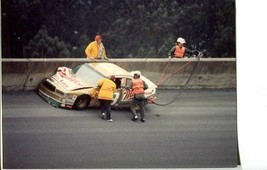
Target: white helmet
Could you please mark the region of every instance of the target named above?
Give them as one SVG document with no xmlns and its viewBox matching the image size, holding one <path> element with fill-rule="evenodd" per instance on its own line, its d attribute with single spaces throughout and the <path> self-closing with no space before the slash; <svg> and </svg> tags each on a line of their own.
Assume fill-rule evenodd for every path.
<svg viewBox="0 0 267 170">
<path fill-rule="evenodd" d="M 179 43 L 185 44 L 186 43 L 185 39 L 184 39 L 180 37 L 177 39 L 178 44 Z"/>
<path fill-rule="evenodd" d="M 140 78 L 141 74 L 141 72 L 139 71 L 133 71 L 133 77 L 136 78 Z"/>
</svg>

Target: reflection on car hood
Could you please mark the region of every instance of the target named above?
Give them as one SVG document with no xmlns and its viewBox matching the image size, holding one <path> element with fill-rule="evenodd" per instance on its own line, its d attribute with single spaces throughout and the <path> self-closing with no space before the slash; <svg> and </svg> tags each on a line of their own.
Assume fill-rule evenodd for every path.
<svg viewBox="0 0 267 170">
<path fill-rule="evenodd" d="M 82 89 L 86 88 L 93 87 L 92 85 L 86 83 L 75 76 L 75 74 L 73 74 L 72 70 L 66 67 L 59 67 L 55 75 L 52 76 L 52 79 L 55 81 L 67 91 L 77 90 L 78 89 Z"/>
<path fill-rule="evenodd" d="M 111 63 L 89 63 L 90 67 L 94 68 L 96 70 L 102 74 L 103 75 L 107 77 L 108 77 L 115 74 L 116 75 L 131 76 L 131 74 L 129 72 L 115 64 Z"/>
</svg>

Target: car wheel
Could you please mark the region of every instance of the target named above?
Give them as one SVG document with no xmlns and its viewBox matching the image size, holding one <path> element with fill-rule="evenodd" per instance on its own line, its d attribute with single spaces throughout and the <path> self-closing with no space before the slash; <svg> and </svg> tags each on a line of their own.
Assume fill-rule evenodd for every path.
<svg viewBox="0 0 267 170">
<path fill-rule="evenodd" d="M 81 95 L 83 96 L 80 96 L 76 99 L 74 104 L 74 108 L 78 110 L 82 110 L 86 108 L 90 102 L 90 96 L 85 95 Z"/>
</svg>

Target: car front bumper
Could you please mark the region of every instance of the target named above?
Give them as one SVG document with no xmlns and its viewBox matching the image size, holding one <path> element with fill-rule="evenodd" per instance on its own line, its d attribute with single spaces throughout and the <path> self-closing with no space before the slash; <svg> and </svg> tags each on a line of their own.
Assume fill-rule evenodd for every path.
<svg viewBox="0 0 267 170">
<path fill-rule="evenodd" d="M 43 92 L 42 90 L 38 89 L 38 94 L 47 102 L 51 105 L 58 108 L 59 107 L 71 109 L 73 108 L 73 105 L 69 104 L 62 103 L 61 101 L 50 96 Z"/>
</svg>

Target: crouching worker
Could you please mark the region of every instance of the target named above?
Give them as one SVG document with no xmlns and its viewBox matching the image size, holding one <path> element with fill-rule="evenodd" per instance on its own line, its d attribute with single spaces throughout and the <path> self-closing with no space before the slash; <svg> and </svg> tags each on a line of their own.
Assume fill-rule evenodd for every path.
<svg viewBox="0 0 267 170">
<path fill-rule="evenodd" d="M 148 88 L 147 84 L 142 80 L 140 78 L 140 73 L 135 73 L 133 77 L 134 78 L 132 83 L 130 87 L 129 88 L 133 90 L 134 97 L 133 100 L 132 104 L 130 108 L 133 117 L 132 120 L 135 121 L 139 118 L 138 117 L 136 111 L 136 107 L 140 107 L 139 108 L 141 119 L 142 122 L 145 122 L 145 100 L 146 100 L 144 95 L 144 91 Z"/>
<path fill-rule="evenodd" d="M 115 76 L 112 75 L 110 78 L 110 79 L 105 78 L 101 79 L 98 83 L 98 88 L 100 89 L 98 95 L 98 100 L 100 101 L 101 107 L 101 118 L 104 119 L 106 114 L 106 120 L 110 122 L 114 121 L 111 118 L 111 104 L 113 100 L 113 96 L 116 89 L 116 84 L 114 83 L 115 79 Z"/>
</svg>

